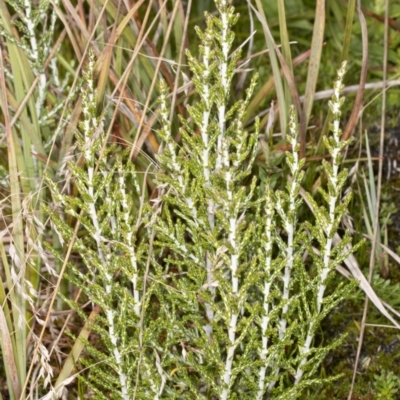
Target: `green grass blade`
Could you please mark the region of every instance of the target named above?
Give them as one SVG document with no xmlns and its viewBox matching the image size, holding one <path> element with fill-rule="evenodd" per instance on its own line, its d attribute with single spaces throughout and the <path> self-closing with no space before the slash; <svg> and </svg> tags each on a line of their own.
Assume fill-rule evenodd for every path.
<svg viewBox="0 0 400 400">
<path fill-rule="evenodd" d="M 15 296 L 13 303 L 12 301 L 13 330 L 15 338 L 15 345 L 14 350 L 16 354 L 15 359 L 15 370 L 16 368 L 19 384 L 20 386 L 25 382 L 27 357 L 26 359 L 26 323 L 25 319 L 26 311 L 25 288 L 25 278 L 23 272 L 25 256 L 25 248 L 22 217 L 22 202 L 20 192 L 19 172 L 16 154 L 16 145 L 11 127 L 11 123 L 6 94 L 6 81 L 5 79 L 2 54 L 0 52 L 0 72 L 1 104 L 5 122 L 7 145 L 10 187 L 10 193 L 13 225 L 12 238 L 12 245 L 14 246 L 15 252 L 13 259 L 17 274 L 20 274 L 18 283 L 14 281 L 12 286 L 8 290 L 13 291 L 18 290 L 19 294 Z M 2 335 L 6 335 L 5 328 Z M 7 326 L 5 320 L 3 325 Z M 7 338 L 3 336 L 3 341 Z M 4 344 L 8 347 L 8 342 Z M 7 354 L 11 350 L 7 349 Z M 14 372 L 10 370 L 10 375 Z M 9 379 L 15 379 L 15 376 Z M 17 283 L 19 287 L 16 287 Z"/>
<path fill-rule="evenodd" d="M 350 43 L 352 35 L 352 31 L 354 19 L 355 10 L 356 6 L 356 0 L 349 0 L 348 2 L 347 9 L 346 24 L 343 45 L 341 59 L 342 62 L 349 59 L 349 53 Z"/>
<path fill-rule="evenodd" d="M 282 54 L 285 61 L 288 66 L 291 73 L 293 76 L 293 66 L 290 46 L 286 20 L 286 12 L 285 7 L 284 0 L 278 0 L 279 29 L 280 33 L 280 40 L 282 47 Z M 292 103 L 290 90 L 288 82 L 284 79 L 285 106 L 286 110 L 285 113 L 287 114 L 289 112 L 289 108 Z"/>
<path fill-rule="evenodd" d="M 280 73 L 280 67 L 278 61 L 272 36 L 268 28 L 268 24 L 267 20 L 262 4 L 260 0 L 256 0 L 256 4 L 258 12 L 257 16 L 262 24 L 265 38 L 269 51 L 269 55 L 274 78 L 278 102 L 281 105 L 279 109 L 279 113 L 281 129 L 283 139 L 285 139 L 286 129 L 287 125 L 288 117 L 287 111 L 283 105 L 287 104 L 285 97 L 284 87 Z"/>
<path fill-rule="evenodd" d="M 305 120 L 307 127 L 311 115 L 318 76 L 319 72 L 325 27 L 325 0 L 317 0 L 315 12 L 315 18 L 313 34 L 311 48 L 311 52 L 308 72 L 307 77 L 305 96 L 304 104 L 303 108 L 304 112 Z"/>
</svg>

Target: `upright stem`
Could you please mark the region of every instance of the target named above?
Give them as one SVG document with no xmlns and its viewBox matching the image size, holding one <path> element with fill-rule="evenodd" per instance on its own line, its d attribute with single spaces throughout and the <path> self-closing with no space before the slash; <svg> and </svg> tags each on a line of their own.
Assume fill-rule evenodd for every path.
<svg viewBox="0 0 400 400">
<path fill-rule="evenodd" d="M 134 312 L 137 317 L 140 318 L 141 312 L 141 304 L 140 293 L 138 289 L 139 281 L 139 271 L 134 240 L 134 233 L 135 227 L 132 223 L 131 218 L 131 206 L 128 201 L 126 190 L 126 176 L 121 163 L 118 164 L 119 184 L 119 189 L 122 200 L 121 204 L 123 212 L 122 211 L 122 216 L 126 231 L 124 240 L 126 244 L 131 265 L 134 272 L 131 279 L 133 289 L 134 303 Z M 137 194 L 139 190 L 136 179 L 134 178 Z"/>
<path fill-rule="evenodd" d="M 88 69 L 86 74 L 87 86 L 83 102 L 82 101 L 84 118 L 83 124 L 84 142 L 83 146 L 85 159 L 87 167 L 87 185 L 88 199 L 87 199 L 89 215 L 94 228 L 94 238 L 96 242 L 97 250 L 99 259 L 103 268 L 102 272 L 106 280 L 105 289 L 108 298 L 111 299 L 113 294 L 113 288 L 114 282 L 112 273 L 108 270 L 107 266 L 111 264 L 111 254 L 105 255 L 102 246 L 103 244 L 102 231 L 96 207 L 96 198 L 94 178 L 95 178 L 95 158 L 92 147 L 99 128 L 99 124 L 97 118 L 93 115 L 95 110 L 96 102 L 93 79 L 94 63 L 94 57 L 89 57 Z M 112 350 L 117 368 L 117 372 L 121 387 L 121 395 L 123 400 L 129 400 L 127 377 L 123 370 L 123 360 L 119 349 L 118 336 L 116 332 L 115 320 L 115 311 L 110 307 L 105 310 L 108 326 L 108 332 L 112 346 Z"/>
<path fill-rule="evenodd" d="M 340 194 L 342 183 L 339 178 L 340 157 L 343 144 L 341 141 L 340 118 L 341 113 L 340 110 L 341 103 L 340 94 L 342 87 L 342 81 L 345 70 L 346 63 L 343 63 L 338 72 L 338 78 L 334 86 L 334 92 L 331 100 L 329 104 L 334 118 L 331 129 L 332 131 L 332 140 L 327 144 L 332 157 L 332 170 L 326 169 L 330 185 L 328 203 L 329 208 L 328 219 L 325 223 L 324 229 L 325 233 L 325 244 L 323 252 L 323 266 L 320 272 L 319 283 L 317 290 L 316 309 L 316 315 L 320 314 L 326 286 L 326 280 L 331 269 L 330 264 L 332 253 L 334 231 L 337 215 L 336 216 L 337 201 Z M 314 337 L 315 317 L 310 323 L 306 339 L 300 351 L 304 356 L 301 361 L 295 376 L 295 384 L 299 383 L 304 373 L 303 367 L 308 358 L 307 354 L 310 350 L 312 341 Z"/>
<path fill-rule="evenodd" d="M 297 231 L 297 204 L 296 206 L 299 188 L 302 177 L 298 148 L 297 135 L 297 125 L 295 121 L 295 114 L 292 108 L 290 116 L 289 129 L 290 131 L 289 140 L 292 147 L 291 159 L 288 163 L 290 167 L 293 178 L 288 189 L 288 210 L 284 210 L 282 196 L 278 194 L 276 201 L 276 209 L 280 216 L 283 222 L 284 228 L 287 234 L 286 254 L 285 257 L 286 261 L 284 271 L 283 278 L 282 299 L 284 303 L 282 310 L 282 314 L 279 323 L 279 339 L 283 340 L 285 336 L 287 328 L 287 319 L 286 315 L 289 309 L 290 291 L 290 285 L 292 277 L 292 271 L 294 263 L 295 251 L 295 235 Z M 275 381 L 271 381 L 268 389 L 271 390 L 275 385 Z M 279 374 L 279 367 L 275 373 Z"/>
<path fill-rule="evenodd" d="M 222 25 L 221 32 L 221 41 L 222 59 L 219 65 L 219 72 L 222 90 L 223 89 L 222 100 L 218 106 L 218 119 L 219 135 L 217 141 L 217 150 L 216 171 L 226 167 L 224 175 L 228 200 L 229 204 L 225 205 L 225 216 L 229 221 L 229 241 L 232 248 L 232 252 L 230 256 L 231 294 L 236 300 L 239 290 L 239 280 L 237 275 L 238 261 L 238 250 L 236 240 L 237 219 L 235 213 L 235 209 L 231 210 L 230 204 L 233 200 L 232 183 L 232 175 L 230 168 L 228 141 L 225 137 L 226 123 L 226 102 L 228 97 L 230 82 L 228 78 L 228 60 L 230 45 L 228 41 L 229 23 L 229 16 L 227 10 L 227 2 L 224 0 L 218 4 Z M 228 330 L 229 343 L 223 376 L 223 382 L 224 386 L 222 390 L 221 399 L 224 400 L 228 399 L 231 383 L 232 368 L 236 345 L 236 330 L 238 317 L 238 313 L 230 310 L 230 318 Z"/>
<path fill-rule="evenodd" d="M 272 238 L 273 218 L 273 214 L 274 210 L 272 197 L 269 190 L 267 188 L 266 204 L 265 208 L 266 218 L 265 231 L 264 229 L 265 237 L 265 272 L 263 296 L 263 303 L 264 313 L 261 320 L 262 340 L 262 346 L 260 352 L 260 357 L 263 362 L 263 364 L 259 372 L 259 385 L 257 395 L 257 400 L 262 400 L 265 392 L 265 379 L 267 368 L 266 364 L 268 347 L 268 340 L 267 331 L 269 324 L 270 317 L 269 314 L 270 311 L 269 306 L 269 299 L 271 286 L 272 256 L 273 236 Z"/>
<path fill-rule="evenodd" d="M 222 59 L 219 65 L 219 72 L 223 94 L 223 101 L 221 101 L 218 107 L 218 119 L 219 135 L 217 141 L 217 153 L 216 170 L 219 170 L 223 164 L 227 165 L 227 155 L 224 151 L 223 144 L 226 126 L 226 102 L 230 83 L 227 76 L 228 68 L 229 44 L 227 38 L 229 28 L 228 17 L 226 10 L 226 0 L 222 0 L 219 8 L 222 24 L 221 35 Z"/>
<path fill-rule="evenodd" d="M 209 83 L 210 67 L 210 59 L 211 49 L 210 45 L 212 38 L 211 34 L 207 31 L 205 33 L 205 40 L 203 48 L 203 63 L 204 67 L 203 76 L 203 86 L 202 99 L 204 103 L 204 109 L 202 117 L 202 123 L 200 127 L 201 136 L 203 141 L 202 162 L 205 187 L 210 189 L 210 172 L 209 135 L 208 131 L 209 127 L 211 104 Z M 209 253 L 207 251 L 206 253 L 207 285 L 213 302 L 215 295 L 215 289 L 213 286 L 214 278 L 212 270 L 212 264 Z M 209 225 L 211 230 L 214 230 L 215 224 L 215 220 L 214 209 L 215 205 L 213 199 L 209 198 L 207 208 L 207 216 Z M 212 306 L 208 303 L 206 303 L 206 313 L 209 323 L 206 327 L 206 332 L 209 337 L 212 331 L 212 326 L 211 324 L 214 319 L 214 312 Z"/>
<path fill-rule="evenodd" d="M 230 390 L 232 367 L 236 346 L 235 342 L 236 338 L 236 329 L 238 317 L 238 313 L 234 313 L 233 310 L 230 310 L 231 316 L 228 330 L 229 344 L 226 360 L 223 378 L 224 387 L 222 392 L 221 399 L 224 400 L 228 399 L 228 395 Z M 239 290 L 239 280 L 237 276 L 238 260 L 238 250 L 236 240 L 236 226 L 237 222 L 236 218 L 232 217 L 229 220 L 230 224 L 229 239 L 233 252 L 230 257 L 231 282 L 232 288 L 232 294 L 236 301 Z"/>
</svg>

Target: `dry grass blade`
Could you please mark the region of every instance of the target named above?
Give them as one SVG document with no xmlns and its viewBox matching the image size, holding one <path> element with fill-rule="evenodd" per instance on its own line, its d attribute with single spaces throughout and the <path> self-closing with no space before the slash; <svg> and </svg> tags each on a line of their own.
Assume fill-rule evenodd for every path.
<svg viewBox="0 0 400 400">
<path fill-rule="evenodd" d="M 379 298 L 373 289 L 368 279 L 367 280 L 362 272 L 356 259 L 351 253 L 348 258 L 344 261 L 350 271 L 353 277 L 360 282 L 360 288 L 364 291 L 368 298 L 375 306 L 388 320 L 392 322 L 394 326 L 398 329 L 400 329 L 400 325 L 388 312 L 385 307 L 383 303 Z M 336 244 L 340 243 L 341 239 L 339 235 L 335 235 L 334 240 Z"/>
<path fill-rule="evenodd" d="M 172 119 L 177 101 L 179 84 L 181 74 L 184 75 L 182 72 L 182 66 L 184 58 L 185 49 L 187 44 L 187 38 L 190 15 L 190 12 L 192 8 L 192 0 L 188 0 L 186 7 L 186 14 L 181 2 L 178 10 L 180 17 L 175 18 L 174 23 L 174 28 L 175 38 L 179 52 L 177 64 L 177 67 L 173 89 L 171 107 L 170 119 Z M 180 105 L 178 105 L 178 109 L 181 115 L 185 116 L 186 112 L 184 108 Z M 186 76 L 188 76 L 190 72 L 187 72 Z"/>
<path fill-rule="evenodd" d="M 13 390 L 13 394 L 12 398 L 19 398 L 21 391 L 21 385 L 18 379 L 19 375 L 14 356 L 14 349 L 13 345 L 7 325 L 6 318 L 2 307 L 0 307 L 0 328 L 1 344 L 2 356 L 4 359 L 4 365 L 6 370 L 7 378 L 11 383 Z"/>
<path fill-rule="evenodd" d="M 379 243 L 379 246 L 386 252 L 399 264 L 400 264 L 400 256 L 387 246 L 382 243 Z"/>
<path fill-rule="evenodd" d="M 364 89 L 367 90 L 387 89 L 390 87 L 400 86 L 400 80 L 390 80 L 385 83 L 383 82 L 376 82 L 366 83 Z M 329 99 L 332 95 L 334 90 L 328 89 L 329 90 L 320 91 L 315 93 L 314 100 Z M 342 95 L 345 95 L 357 92 L 360 90 L 360 85 L 351 85 L 343 88 Z M 299 100 L 304 101 L 304 96 L 301 96 Z"/>
<path fill-rule="evenodd" d="M 269 53 L 271 58 L 271 53 L 276 53 L 280 61 L 283 73 L 290 89 L 291 96 L 297 112 L 299 120 L 299 131 L 300 153 L 300 158 L 305 158 L 305 145 L 306 125 L 303 111 L 301 106 L 300 99 L 294 79 L 292 72 L 284 59 L 279 49 L 275 43 L 265 18 L 251 5 L 252 8 L 262 24 L 267 41 L 271 46 Z M 277 64 L 277 73 L 275 70 L 271 59 L 273 66 L 275 82 L 276 86 L 278 100 L 278 104 L 285 104 L 284 94 L 278 94 L 283 90 L 279 71 L 279 67 Z M 284 134 L 286 127 L 286 119 L 282 127 L 282 121 L 284 113 L 284 108 L 280 105 L 280 110 L 281 130 L 284 139 Z M 274 55 L 273 59 L 275 59 Z"/>
<path fill-rule="evenodd" d="M 273 38 L 269 29 L 263 7 L 260 0 L 256 0 L 257 11 L 251 3 L 247 0 L 250 6 L 257 16 L 257 17 L 262 24 L 265 38 L 269 51 L 269 55 L 274 78 L 278 102 L 281 105 L 279 114 L 280 118 L 281 130 L 284 139 L 285 137 L 288 118 L 284 105 L 286 104 L 285 96 L 283 88 L 283 83 L 280 74 L 280 70 L 275 50 L 275 44 Z"/>
<path fill-rule="evenodd" d="M 16 351 L 15 339 L 11 337 L 10 332 L 14 331 L 12 319 L 12 315 L 9 310 L 7 295 L 5 287 L 13 287 L 10 268 L 7 257 L 4 245 L 4 237 L 5 233 L 10 227 L 6 230 L 0 233 L 0 252 L 6 278 L 5 284 L 0 278 L 0 329 L 0 336 L 2 340 L 0 342 L 1 351 L 4 356 L 4 368 L 8 385 L 13 391 L 10 392 L 10 398 L 13 400 L 18 399 L 17 394 L 20 393 L 20 383 L 18 379 L 18 372 L 14 355 Z M 12 304 L 16 304 L 16 294 L 14 290 L 9 292 L 9 297 Z"/>
<path fill-rule="evenodd" d="M 77 41 L 73 32 L 71 29 L 70 25 L 66 19 L 64 14 L 57 5 L 52 2 L 53 7 L 59 19 L 62 21 L 64 28 L 68 35 L 70 42 L 73 47 L 75 54 L 76 57 L 79 61 L 82 60 L 83 55 L 80 47 L 78 41 Z M 64 5 L 66 9 L 73 13 L 75 11 L 74 9 L 68 1 L 67 2 L 63 1 Z M 75 18 L 75 23 L 78 24 L 79 17 L 77 21 Z M 86 32 L 86 27 L 85 30 Z"/>
<path fill-rule="evenodd" d="M 125 104 L 129 110 L 130 115 L 134 117 L 134 122 L 140 131 L 144 126 L 145 134 L 142 143 L 146 138 L 150 148 L 150 153 L 157 153 L 159 145 L 156 138 L 151 131 L 151 125 L 148 126 L 146 118 L 146 109 L 143 111 L 138 108 L 131 92 L 127 87 L 131 71 L 136 61 L 140 51 L 145 48 L 144 54 L 151 48 L 154 54 L 155 49 L 149 43 L 148 36 L 156 23 L 157 17 L 154 18 L 148 28 L 146 24 L 149 18 L 151 8 L 151 4 L 148 4 L 145 16 L 142 23 L 135 18 L 133 24 L 138 26 L 140 29 L 136 36 L 129 29 L 123 29 L 136 14 L 138 10 L 136 6 L 144 3 L 140 2 L 134 6 L 135 13 L 129 12 L 122 20 L 117 29 L 117 36 L 122 35 L 130 43 L 136 43 L 132 54 L 120 77 L 113 69 L 109 69 L 109 77 L 115 88 L 111 96 L 111 101 L 117 103 L 117 109 L 120 109 L 121 100 L 124 100 Z M 142 57 L 139 61 L 144 65 L 139 68 L 140 74 L 145 74 L 141 80 L 139 75 L 136 78 L 144 83 L 147 82 L 149 76 L 154 81 L 156 75 L 152 65 L 147 57 Z M 117 21 L 117 8 L 111 3 L 101 0 L 113 20 Z M 136 94 L 139 99 L 142 97 L 142 93 L 137 90 Z M 101 63 L 97 62 L 97 70 L 101 69 Z M 144 92 L 148 94 L 150 89 L 146 86 Z M 166 1 L 160 6 L 160 10 L 166 5 Z M 137 131 L 135 140 L 138 141 L 138 133 Z M 118 100 L 114 99 L 118 92 Z M 135 83 L 131 87 L 138 87 Z"/>
<path fill-rule="evenodd" d="M 368 60 L 368 38 L 367 27 L 365 19 L 363 14 L 361 10 L 360 1 L 358 0 L 357 5 L 357 10 L 361 27 L 362 39 L 362 49 L 363 53 L 362 60 L 362 65 L 359 88 L 355 101 L 355 105 L 354 106 L 349 120 L 343 133 L 342 140 L 347 140 L 351 135 L 354 129 L 359 117 L 362 106 L 365 85 L 367 76 Z"/>
<path fill-rule="evenodd" d="M 48 324 L 50 320 L 51 312 L 53 309 L 63 277 L 66 270 L 69 258 L 72 252 L 72 250 L 75 239 L 77 236 L 80 225 L 80 221 L 78 220 L 75 226 L 74 232 L 65 255 L 64 263 L 63 263 L 56 285 L 55 284 L 53 295 L 49 304 L 49 312 L 47 313 L 45 321 L 43 323 L 42 329 L 38 339 L 32 357 L 34 360 L 38 357 L 40 349 L 40 345 L 42 342 Z M 31 363 L 28 370 L 26 380 L 24 380 L 24 385 L 19 400 L 24 400 L 24 394 L 27 388 L 29 379 L 33 371 L 34 363 Z M 80 213 L 83 214 L 83 211 Z"/>
<path fill-rule="evenodd" d="M 400 23 L 395 20 L 397 19 L 393 18 L 389 18 L 386 20 L 384 16 L 379 15 L 366 8 L 361 7 L 362 12 L 366 15 L 371 17 L 378 21 L 385 23 L 386 23 L 393 29 L 400 31 Z"/>
<path fill-rule="evenodd" d="M 69 123 L 66 128 L 63 135 L 60 148 L 60 152 L 57 167 L 57 172 L 64 165 L 65 161 L 64 159 L 70 149 L 74 139 L 75 131 L 78 125 L 81 112 L 81 99 L 77 99 L 79 100 L 74 104 L 74 108 L 71 113 L 70 120 L 69 118 Z"/>
<path fill-rule="evenodd" d="M 249 120 L 255 113 L 261 101 L 264 99 L 271 93 L 275 86 L 275 81 L 272 75 L 262 86 L 252 99 L 248 107 L 248 110 L 246 116 L 246 120 Z M 307 59 L 310 55 L 310 50 L 308 50 L 296 57 L 293 61 L 293 67 L 299 65 Z M 304 101 L 304 96 L 300 96 L 300 101 Z M 280 74 L 283 75 L 283 69 L 281 69 Z M 330 91 L 331 94 L 327 97 L 331 97 L 332 91 Z M 261 122 L 261 128 L 263 125 Z"/>
<path fill-rule="evenodd" d="M 383 91 L 382 96 L 381 130 L 380 135 L 380 149 L 379 164 L 376 205 L 373 226 L 374 231 L 373 236 L 372 245 L 369 268 L 368 282 L 371 282 L 373 275 L 375 263 L 375 256 L 377 244 L 379 221 L 379 216 L 381 197 L 382 185 L 383 165 L 385 122 L 386 118 L 385 114 L 386 110 L 386 91 Z M 368 297 L 366 297 L 364 307 L 361 324 L 361 328 L 359 338 L 351 386 L 349 391 L 348 400 L 351 400 L 356 378 L 358 365 L 364 338 L 365 327 L 368 309 Z M 386 84 L 387 76 L 388 54 L 388 35 L 389 1 L 386 0 L 385 5 L 385 20 L 384 41 L 383 64 L 383 80 Z M 361 9 L 360 0 L 357 1 L 357 6 L 363 34 L 363 52 L 367 50 L 366 37 L 366 24 Z M 365 84 L 365 77 L 362 70 L 361 77 L 362 83 Z M 356 105 L 359 109 L 361 106 L 361 98 Z M 366 68 L 366 61 L 363 60 L 363 68 Z M 344 135 L 352 133 L 346 129 Z M 358 110 L 357 112 L 357 119 L 358 117 Z M 354 111 L 353 109 L 352 118 Z M 362 92 L 360 96 L 362 97 Z"/>
<path fill-rule="evenodd" d="M 100 71 L 97 84 L 97 106 L 99 107 L 102 105 L 106 88 L 111 62 L 113 55 L 113 48 L 116 44 L 117 38 L 116 31 L 117 33 L 117 23 L 115 23 L 112 28 L 111 34 L 103 50 L 99 56 L 97 62 Z M 117 21 L 119 16 L 120 10 L 121 2 L 119 2 L 117 12 Z"/>
<path fill-rule="evenodd" d="M 127 25 L 133 17 L 139 8 L 144 2 L 146 0 L 140 0 L 133 6 L 123 18 L 119 25 L 118 25 L 116 33 L 116 39 L 119 39 Z"/>
<path fill-rule="evenodd" d="M 111 34 L 103 50 L 99 55 L 96 64 L 99 74 L 97 87 L 98 89 L 98 95 L 97 100 L 99 105 L 103 103 L 104 94 L 107 86 L 107 82 L 110 72 L 111 60 L 114 55 L 113 50 L 127 25 L 144 2 L 144 0 L 141 0 L 134 5 L 123 18 L 120 24 L 114 23 L 112 29 Z M 121 2 L 119 2 L 115 17 L 115 21 L 119 20 L 121 8 Z"/>
<path fill-rule="evenodd" d="M 93 323 L 95 322 L 97 315 L 101 312 L 101 308 L 99 306 L 95 306 L 88 318 L 88 319 L 81 331 L 74 344 L 59 374 L 56 382 L 54 386 L 56 391 L 60 390 L 66 382 L 70 382 L 68 378 L 70 378 L 71 374 L 75 367 L 76 363 L 80 356 L 83 350 L 85 345 L 82 340 L 88 340 L 90 334 L 92 330 Z"/>
<path fill-rule="evenodd" d="M 99 18 L 96 22 L 95 26 L 91 33 L 84 49 L 82 53 L 82 56 L 79 60 L 79 65 L 77 66 L 73 81 L 70 88 L 69 93 L 64 106 L 61 113 L 58 126 L 56 127 L 56 131 L 59 130 L 67 112 L 70 101 L 73 96 L 80 75 L 79 75 L 85 60 L 85 57 L 90 47 L 91 41 L 95 34 L 96 28 L 99 23 L 104 10 L 104 7 L 99 14 Z M 63 143 L 62 150 L 62 154 L 65 155 L 69 148 L 70 143 L 72 140 L 72 136 L 68 136 Z M 55 10 L 60 18 L 64 23 L 64 27 L 68 32 L 68 24 L 62 14 L 60 10 L 53 4 Z M 76 122 L 79 116 L 80 112 L 79 100 L 75 106 L 74 116 Z M 67 130 L 73 136 L 73 130 L 77 127 L 71 124 Z M 55 140 L 53 140 L 49 153 L 51 154 L 53 152 L 55 144 Z M 46 171 L 50 162 L 50 158 L 49 157 L 45 169 Z M 60 158 L 59 162 L 59 166 L 63 164 L 63 159 Z M 39 183 L 42 185 L 42 181 Z"/>
<path fill-rule="evenodd" d="M 136 135 L 135 140 L 131 148 L 130 157 L 136 158 L 139 150 L 137 145 L 140 139 L 143 143 L 146 137 L 140 138 L 145 115 L 149 107 L 150 102 L 155 87 L 159 79 L 158 74 L 161 68 L 164 70 L 164 77 L 168 77 L 170 73 L 165 73 L 165 68 L 163 60 L 164 54 L 167 48 L 169 40 L 173 25 L 173 21 L 178 11 L 180 2 L 178 0 L 174 6 L 170 19 L 167 30 L 165 34 L 163 45 L 159 55 L 154 74 L 147 96 L 146 102 L 144 106 L 143 114 Z M 158 12 L 156 17 L 153 22 L 157 19 L 158 15 L 160 15 L 166 4 L 166 0 Z M 148 134 L 151 130 L 148 130 L 142 133 Z M 172 79 L 169 85 L 172 86 Z"/>
</svg>

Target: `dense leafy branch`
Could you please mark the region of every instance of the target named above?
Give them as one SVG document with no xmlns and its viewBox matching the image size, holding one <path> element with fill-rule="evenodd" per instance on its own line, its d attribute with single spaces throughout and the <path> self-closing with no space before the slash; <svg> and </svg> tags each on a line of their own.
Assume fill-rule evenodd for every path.
<svg viewBox="0 0 400 400">
<path fill-rule="evenodd" d="M 252 174 L 258 147 L 258 120 L 250 133 L 244 129 L 244 119 L 257 78 L 252 80 L 243 100 L 229 105 L 229 95 L 240 51 L 232 51 L 233 33 L 231 29 L 239 17 L 226 1 L 216 1 L 219 16 L 207 15 L 206 31 L 196 30 L 202 42 L 199 60 L 187 52 L 197 98 L 188 109 L 189 118 L 181 121 L 181 142 L 176 144 L 171 126 L 166 85 L 161 82 L 159 134 L 164 143 L 159 155 L 156 181 L 160 198 L 138 210 L 134 200 L 141 197 L 138 173 L 125 155 L 111 161 L 103 151 L 105 139 L 102 117 L 96 117 L 96 94 L 93 88 L 94 60 L 91 56 L 84 78 L 83 120 L 78 138 L 78 148 L 84 159 L 83 164 L 70 163 L 69 168 L 79 192 L 78 199 L 63 195 L 49 178 L 54 200 L 60 203 L 66 212 L 79 220 L 86 234 L 75 241 L 74 247 L 79 253 L 87 272 L 71 265 L 69 276 L 103 312 L 94 327 L 103 342 L 100 349 L 88 343 L 90 375 L 82 378 L 92 385 L 98 398 L 129 399 L 133 398 L 254 399 L 297 399 L 308 386 L 332 380 L 315 378 L 316 370 L 329 351 L 339 344 L 340 340 L 322 347 L 314 345 L 315 333 L 326 314 L 349 294 L 357 283 L 341 284 L 326 295 L 326 289 L 336 268 L 349 254 L 350 235 L 346 234 L 340 245 L 333 247 L 333 239 L 350 200 L 350 195 L 340 198 L 348 173 L 340 168 L 342 150 L 349 143 L 340 141 L 340 93 L 345 65 L 340 67 L 330 108 L 333 114 L 332 135 L 324 141 L 333 161 L 322 164 L 328 180 L 327 189 L 320 192 L 325 205 L 319 204 L 308 194 L 308 199 L 314 206 L 315 218 L 313 222 L 303 221 L 300 196 L 304 163 L 299 157 L 298 130 L 295 112 L 291 108 L 288 140 L 291 149 L 286 155 L 287 174 L 285 183 L 277 188 L 269 181 L 262 183 Z M 72 230 L 52 211 L 48 211 L 64 240 L 72 240 Z M 150 239 L 152 230 L 156 233 L 154 247 Z M 142 217 L 145 224 L 139 232 Z"/>
</svg>

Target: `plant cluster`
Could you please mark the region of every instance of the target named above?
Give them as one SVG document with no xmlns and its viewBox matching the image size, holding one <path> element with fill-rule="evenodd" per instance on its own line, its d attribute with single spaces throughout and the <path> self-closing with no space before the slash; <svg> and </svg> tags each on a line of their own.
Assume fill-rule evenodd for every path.
<svg viewBox="0 0 400 400">
<path fill-rule="evenodd" d="M 332 159 L 322 163 L 328 182 L 326 190 L 319 190 L 325 205 L 317 204 L 310 194 L 305 194 L 301 186 L 305 161 L 299 157 L 298 130 L 295 110 L 291 108 L 287 139 L 291 149 L 286 154 L 286 162 L 289 169 L 282 187 L 275 187 L 268 179 L 262 183 L 252 173 L 258 146 L 259 129 L 257 120 L 253 132 L 245 131 L 244 124 L 246 110 L 256 83 L 256 76 L 252 81 L 244 99 L 229 106 L 230 92 L 240 51 L 231 51 L 234 36 L 231 28 L 239 19 L 233 8 L 223 0 L 217 1 L 218 17 L 208 14 L 205 32 L 197 31 L 201 41 L 199 60 L 187 53 L 198 101 L 187 108 L 189 119 L 181 118 L 180 143 L 176 143 L 169 117 L 166 84 L 161 84 L 160 113 L 162 148 L 157 158 L 156 175 L 158 198 L 145 203 L 140 174 L 136 171 L 127 154 L 111 158 L 102 118 L 96 115 L 96 94 L 93 81 L 94 59 L 92 54 L 86 70 L 82 104 L 84 117 L 77 139 L 80 158 L 69 163 L 68 167 L 79 194 L 78 198 L 62 194 L 51 179 L 47 177 L 56 205 L 78 221 L 84 233 L 78 237 L 54 210 L 48 210 L 61 240 L 72 244 L 85 265 L 85 271 L 69 262 L 68 276 L 102 311 L 90 326 L 102 340 L 95 346 L 86 340 L 88 374 L 79 375 L 91 388 L 98 399 L 164 398 L 223 399 L 297 399 L 308 386 L 332 381 L 338 377 L 316 378 L 317 368 L 330 350 L 341 344 L 339 340 L 324 346 L 318 344 L 316 334 L 321 321 L 358 283 L 342 284 L 325 293 L 336 268 L 357 246 L 351 248 L 348 234 L 334 247 L 333 239 L 352 195 L 341 196 L 348 172 L 340 169 L 342 151 L 349 141 L 341 141 L 340 116 L 342 82 L 345 64 L 340 67 L 329 106 L 333 116 L 330 136 L 323 139 Z M 300 210 L 304 198 L 311 204 L 315 215 L 315 221 L 302 221 Z M 87 320 L 78 306 L 65 299 L 70 304 Z M 62 390 L 62 381 L 55 391 L 55 395 Z"/>
<path fill-rule="evenodd" d="M 397 394 L 400 389 L 400 381 L 398 376 L 397 376 L 391 371 L 382 370 L 380 375 L 376 374 L 375 379 L 374 386 L 376 391 L 377 399 L 382 400 L 388 400 L 395 399 Z"/>
</svg>

